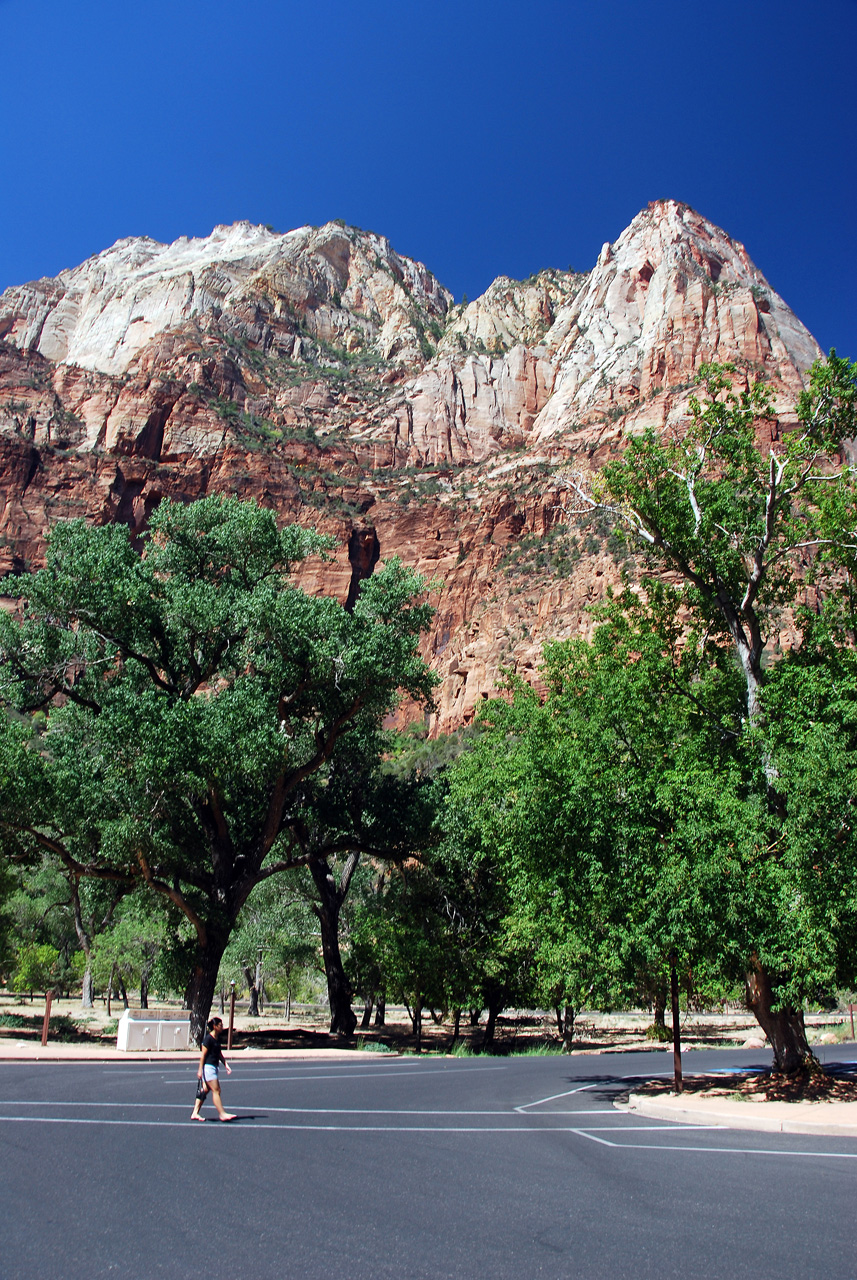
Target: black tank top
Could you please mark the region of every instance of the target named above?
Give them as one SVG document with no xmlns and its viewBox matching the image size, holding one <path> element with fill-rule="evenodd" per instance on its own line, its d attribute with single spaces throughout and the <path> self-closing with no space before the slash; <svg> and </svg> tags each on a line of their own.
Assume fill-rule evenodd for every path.
<svg viewBox="0 0 857 1280">
<path fill-rule="evenodd" d="M 223 1062 L 222 1050 L 219 1042 L 210 1032 L 206 1032 L 201 1046 L 207 1050 L 205 1061 L 205 1065 L 216 1066 Z"/>
</svg>

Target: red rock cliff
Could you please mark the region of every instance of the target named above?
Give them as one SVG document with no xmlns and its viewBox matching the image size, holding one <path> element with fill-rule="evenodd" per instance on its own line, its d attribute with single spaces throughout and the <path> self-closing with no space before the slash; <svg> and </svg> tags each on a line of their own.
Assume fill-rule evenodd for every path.
<svg viewBox="0 0 857 1280">
<path fill-rule="evenodd" d="M 523 283 L 500 277 L 476 302 L 459 307 L 425 267 L 395 253 L 386 238 L 335 223 L 281 235 L 243 223 L 168 246 L 128 239 L 54 280 L 39 280 L 0 295 L 0 572 L 10 576 L 41 561 L 46 530 L 58 519 L 81 515 L 94 522 L 123 521 L 138 534 L 162 495 L 188 499 L 216 490 L 274 506 L 283 519 L 315 524 L 339 537 L 336 563 L 305 567 L 305 586 L 348 598 L 361 574 L 395 553 L 432 577 L 437 614 L 425 651 L 442 679 L 434 731 L 465 723 L 507 665 L 534 679 L 542 642 L 591 628 L 587 608 L 618 575 L 619 548 L 605 527 L 567 528 L 553 473 L 568 465 L 593 469 L 621 448 L 625 433 L 682 422 L 693 377 L 704 361 L 733 361 L 739 384 L 762 374 L 773 386 L 778 411 L 786 421 L 818 345 L 754 266 L 742 246 L 687 207 L 667 200 L 643 211 L 586 275 L 547 270 Z"/>
</svg>

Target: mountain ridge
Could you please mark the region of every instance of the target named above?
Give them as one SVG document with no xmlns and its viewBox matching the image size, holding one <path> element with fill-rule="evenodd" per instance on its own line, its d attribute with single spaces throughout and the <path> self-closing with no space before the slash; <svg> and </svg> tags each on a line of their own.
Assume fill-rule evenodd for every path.
<svg viewBox="0 0 857 1280">
<path fill-rule="evenodd" d="M 186 500 L 217 489 L 265 502 L 286 518 L 316 524 L 339 537 L 343 547 L 334 566 L 306 566 L 305 584 L 346 598 L 354 569 L 347 549 L 375 540 L 381 559 L 395 553 L 444 582 L 426 651 L 443 680 L 433 732 L 465 722 L 509 662 L 533 680 L 543 639 L 592 628 L 586 609 L 619 574 L 608 535 L 567 529 L 555 475 L 567 465 L 593 470 L 621 449 L 624 436 L 646 428 L 681 429 L 696 372 L 706 361 L 732 362 L 738 387 L 762 375 L 771 385 L 777 415 L 787 427 L 806 371 L 820 351 L 813 338 L 756 268 L 743 245 L 681 202 L 660 200 L 641 212 L 585 273 L 544 270 L 522 282 L 499 276 L 478 299 L 458 305 L 425 265 L 397 253 L 385 237 L 336 222 L 279 233 L 244 222 L 166 245 L 129 237 L 60 276 L 5 290 L 0 299 L 0 570 L 12 575 L 41 561 L 46 530 L 55 519 L 78 513 L 93 521 L 124 520 L 137 535 L 164 494 Z"/>
</svg>

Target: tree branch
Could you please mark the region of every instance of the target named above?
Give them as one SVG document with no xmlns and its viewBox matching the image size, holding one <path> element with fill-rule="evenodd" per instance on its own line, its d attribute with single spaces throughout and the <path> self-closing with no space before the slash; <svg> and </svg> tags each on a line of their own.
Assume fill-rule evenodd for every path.
<svg viewBox="0 0 857 1280">
<path fill-rule="evenodd" d="M 151 888 L 169 898 L 179 908 L 195 929 L 200 946 L 204 949 L 207 945 L 207 930 L 205 925 L 198 915 L 190 906 L 179 890 L 154 877 L 142 850 L 138 850 L 137 855 L 144 881 Z"/>
</svg>

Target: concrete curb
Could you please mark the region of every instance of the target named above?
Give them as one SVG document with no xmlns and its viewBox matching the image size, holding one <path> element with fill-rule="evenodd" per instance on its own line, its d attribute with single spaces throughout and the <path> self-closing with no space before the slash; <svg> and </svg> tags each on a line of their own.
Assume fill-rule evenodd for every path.
<svg viewBox="0 0 857 1280">
<path fill-rule="evenodd" d="M 623 1110 L 643 1117 L 696 1125 L 711 1125 L 725 1128 L 826 1136 L 857 1137 L 857 1122 L 855 1118 L 855 1103 L 729 1103 L 718 1099 L 702 1100 L 703 1105 L 685 1101 L 677 1096 L 654 1098 L 631 1094 L 627 1104 L 617 1104 Z M 808 1110 L 823 1107 L 826 1119 L 807 1118 Z M 849 1108 L 837 1113 L 837 1108 Z"/>
</svg>

